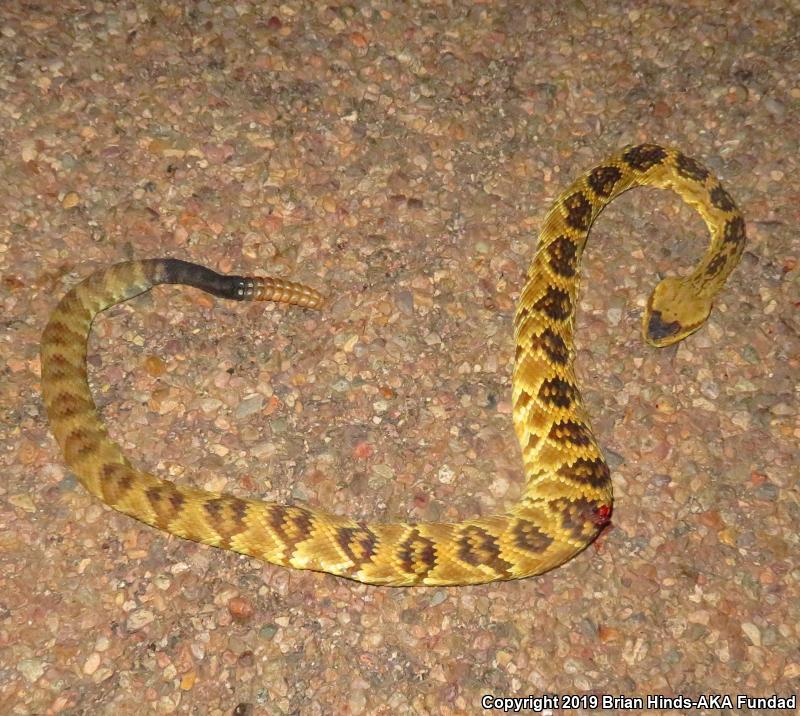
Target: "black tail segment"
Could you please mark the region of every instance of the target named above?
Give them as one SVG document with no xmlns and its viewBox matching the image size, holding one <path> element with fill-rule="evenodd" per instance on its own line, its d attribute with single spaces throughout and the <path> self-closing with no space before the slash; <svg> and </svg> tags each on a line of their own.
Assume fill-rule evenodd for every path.
<svg viewBox="0 0 800 716">
<path fill-rule="evenodd" d="M 232 275 L 223 275 L 203 266 L 174 258 L 148 259 L 138 262 L 150 284 L 140 290 L 147 290 L 151 285 L 166 284 L 174 284 L 189 285 L 221 298 L 240 301 L 272 301 L 293 304 L 308 308 L 319 308 L 323 300 L 321 294 L 314 289 L 303 284 L 280 278 Z"/>
<path fill-rule="evenodd" d="M 220 274 L 206 267 L 177 259 L 170 258 L 158 260 L 158 283 L 181 284 L 192 286 L 219 297 L 232 300 L 252 300 L 252 290 L 247 292 L 248 281 L 245 277 L 236 275 L 230 276 Z"/>
</svg>

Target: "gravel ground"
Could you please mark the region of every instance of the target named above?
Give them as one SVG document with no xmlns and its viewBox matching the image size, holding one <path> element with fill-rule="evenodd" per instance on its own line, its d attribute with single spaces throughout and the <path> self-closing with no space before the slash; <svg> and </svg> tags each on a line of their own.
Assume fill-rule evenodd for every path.
<svg viewBox="0 0 800 716">
<path fill-rule="evenodd" d="M 800 13 L 784 2 L 459 3 L 167 2 L 5 2 L 0 7 L 0 264 L 5 364 L 0 435 L 0 711 L 4 714 L 480 714 L 482 695 L 795 695 L 800 689 L 800 596 L 798 468 L 799 271 Z M 459 519 L 501 508 L 520 493 L 521 465 L 510 419 L 511 316 L 542 216 L 567 181 L 621 145 L 646 140 L 676 145 L 717 171 L 748 217 L 749 247 L 705 328 L 678 347 L 657 351 L 641 343 L 638 317 L 657 276 L 690 268 L 707 241 L 701 219 L 672 195 L 648 188 L 626 194 L 604 213 L 593 231 L 585 265 L 578 330 L 579 374 L 594 426 L 615 473 L 614 526 L 576 560 L 540 578 L 468 588 L 375 589 L 322 574 L 294 572 L 170 537 L 109 510 L 86 493 L 65 468 L 46 423 L 39 392 L 39 335 L 58 296 L 94 268 L 131 257 L 171 255 L 227 271 L 267 273 L 306 281 L 330 297 L 324 312 L 217 301 L 191 289 L 160 288 L 99 319 L 91 341 L 91 384 L 111 430 L 137 465 L 208 488 L 319 505 L 360 518 Z"/>
</svg>

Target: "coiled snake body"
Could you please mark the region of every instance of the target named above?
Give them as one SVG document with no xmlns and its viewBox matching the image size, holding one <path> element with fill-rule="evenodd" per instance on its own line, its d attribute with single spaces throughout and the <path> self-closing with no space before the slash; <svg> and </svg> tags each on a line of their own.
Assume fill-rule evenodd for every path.
<svg viewBox="0 0 800 716">
<path fill-rule="evenodd" d="M 712 299 L 740 258 L 745 242 L 745 224 L 731 197 L 703 165 L 677 151 L 650 144 L 630 146 L 583 175 L 561 194 L 547 215 L 515 314 L 516 357 L 513 374 L 513 418 L 524 461 L 525 485 L 521 498 L 504 513 L 452 523 L 363 523 L 307 506 L 288 506 L 210 492 L 176 484 L 134 468 L 110 438 L 98 414 L 87 382 L 86 347 L 91 324 L 95 314 L 163 283 L 187 284 L 228 299 L 281 301 L 317 308 L 321 296 L 312 289 L 282 280 L 222 276 L 206 268 L 173 259 L 151 259 L 117 264 L 95 273 L 67 293 L 54 310 L 42 338 L 42 390 L 51 426 L 67 463 L 87 490 L 115 509 L 172 534 L 293 568 L 317 570 L 377 585 L 461 585 L 526 577 L 557 567 L 585 548 L 611 520 L 612 494 L 611 478 L 584 411 L 573 368 L 573 327 L 581 256 L 592 222 L 605 205 L 627 189 L 640 184 L 670 188 L 701 213 L 711 233 L 710 245 L 697 267 L 685 278 L 669 277 L 660 282 L 649 299 L 644 316 L 644 337 L 652 345 L 663 346 L 679 341 L 700 327 L 710 312 Z"/>
</svg>

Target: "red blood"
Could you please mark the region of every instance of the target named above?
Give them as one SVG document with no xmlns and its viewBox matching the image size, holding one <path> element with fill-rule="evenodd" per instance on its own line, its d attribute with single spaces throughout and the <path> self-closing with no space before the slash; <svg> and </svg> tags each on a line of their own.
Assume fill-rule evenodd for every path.
<svg viewBox="0 0 800 716">
<path fill-rule="evenodd" d="M 611 522 L 612 507 L 609 505 L 602 505 L 595 509 L 594 512 L 593 520 L 596 525 L 601 528 L 606 526 Z"/>
</svg>

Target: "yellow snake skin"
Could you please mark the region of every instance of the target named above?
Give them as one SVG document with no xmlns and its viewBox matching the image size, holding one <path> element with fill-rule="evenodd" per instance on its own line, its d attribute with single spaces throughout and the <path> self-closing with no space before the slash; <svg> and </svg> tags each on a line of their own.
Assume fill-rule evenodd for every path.
<svg viewBox="0 0 800 716">
<path fill-rule="evenodd" d="M 611 520 L 612 487 L 608 469 L 590 426 L 575 379 L 573 330 L 580 260 L 590 227 L 603 207 L 624 191 L 639 184 L 672 189 L 700 212 L 711 233 L 710 245 L 696 268 L 685 278 L 667 277 L 659 283 L 647 303 L 643 325 L 645 340 L 658 347 L 677 342 L 698 329 L 708 316 L 713 298 L 739 260 L 745 244 L 745 223 L 730 195 L 703 165 L 678 151 L 651 144 L 631 145 L 586 173 L 561 194 L 547 214 L 515 314 L 516 359 L 513 374 L 513 419 L 524 462 L 525 483 L 521 498 L 504 513 L 452 523 L 364 523 L 306 506 L 288 506 L 190 488 L 135 469 L 110 438 L 97 412 L 87 380 L 86 344 L 94 315 L 164 282 L 187 284 L 229 299 L 283 301 L 315 309 L 321 301 L 318 292 L 295 283 L 270 279 L 223 276 L 201 266 L 172 259 L 152 259 L 117 264 L 93 274 L 67 293 L 54 310 L 42 336 L 42 392 L 53 432 L 68 465 L 87 490 L 113 508 L 170 534 L 248 555 L 277 565 L 325 572 L 376 585 L 463 585 L 527 577 L 559 566 L 589 545 Z"/>
</svg>

